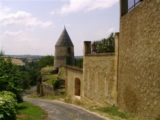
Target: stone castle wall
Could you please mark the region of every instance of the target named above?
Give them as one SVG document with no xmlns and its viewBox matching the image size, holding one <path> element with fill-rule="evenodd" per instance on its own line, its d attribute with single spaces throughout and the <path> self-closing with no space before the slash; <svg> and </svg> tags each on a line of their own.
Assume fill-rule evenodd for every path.
<svg viewBox="0 0 160 120">
<path fill-rule="evenodd" d="M 150 116 L 160 116 L 160 0 L 143 0 L 142 3 L 121 18 L 120 31 L 119 49 L 118 76 L 118 103 L 119 107 L 127 111 L 137 113 L 141 115 Z"/>
<path fill-rule="evenodd" d="M 59 71 L 60 75 L 59 76 L 60 78 L 65 80 L 66 86 L 66 90 L 67 96 L 69 96 L 73 98 L 75 95 L 75 80 L 78 79 L 79 79 L 81 83 L 81 87 L 80 91 L 81 90 L 80 92 L 82 95 L 83 91 L 82 86 L 83 82 L 82 84 L 83 80 L 83 70 L 79 68 L 68 66 L 64 66 L 60 68 L 60 73 Z"/>
<path fill-rule="evenodd" d="M 102 104 L 108 103 L 118 105 L 120 109 L 129 112 L 137 113 L 139 115 L 160 118 L 160 68 L 160 0 L 144 0 L 138 5 L 128 13 L 121 17 L 120 28 L 120 34 L 117 34 L 115 42 L 116 43 L 115 50 L 115 54 L 101 54 L 91 53 L 91 41 L 86 41 L 84 45 L 84 56 L 83 71 L 72 67 L 64 67 L 63 71 L 61 77 L 66 80 L 66 85 L 67 95 L 73 97 L 75 96 L 75 80 L 76 78 L 80 79 L 81 83 L 81 92 L 80 97 L 87 98 L 95 102 Z"/>
<path fill-rule="evenodd" d="M 116 104 L 117 102 L 117 94 L 116 83 L 117 83 L 115 75 L 116 71 L 115 62 L 115 54 L 110 54 L 110 53 L 108 54 L 98 54 L 92 55 L 92 54 L 84 56 L 84 66 L 83 73 L 84 89 L 83 87 L 84 93 L 84 97 L 88 98 L 94 101 L 95 102 L 103 104 L 109 103 L 110 104 Z"/>
<path fill-rule="evenodd" d="M 43 89 L 42 87 L 43 91 L 43 95 L 54 95 L 54 91 L 53 86 L 47 84 L 43 82 L 42 85 Z"/>
</svg>

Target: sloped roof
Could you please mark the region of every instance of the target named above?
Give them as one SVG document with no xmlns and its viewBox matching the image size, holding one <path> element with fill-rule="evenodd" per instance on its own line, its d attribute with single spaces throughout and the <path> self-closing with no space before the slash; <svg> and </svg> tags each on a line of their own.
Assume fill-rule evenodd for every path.
<svg viewBox="0 0 160 120">
<path fill-rule="evenodd" d="M 73 46 L 73 44 L 70 38 L 66 29 L 65 27 L 59 38 L 55 46 Z"/>
</svg>

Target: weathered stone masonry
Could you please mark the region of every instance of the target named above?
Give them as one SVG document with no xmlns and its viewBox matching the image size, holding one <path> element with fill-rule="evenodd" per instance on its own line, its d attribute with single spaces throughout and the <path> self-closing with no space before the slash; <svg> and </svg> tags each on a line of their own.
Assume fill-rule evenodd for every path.
<svg viewBox="0 0 160 120">
<path fill-rule="evenodd" d="M 121 17 L 120 32 L 119 46 L 119 50 L 118 83 L 118 104 L 120 108 L 127 111 L 137 113 L 141 115 L 148 116 L 156 116 L 160 115 L 160 0 L 143 0 L 138 6 L 128 13 Z"/>
<path fill-rule="evenodd" d="M 139 4 L 132 10 L 127 13 L 124 11 L 129 8 L 122 9 L 124 13 L 121 17 L 120 26 L 120 34 L 116 34 L 115 47 L 115 53 L 105 54 L 91 54 L 91 41 L 86 41 L 84 45 L 84 58 L 83 71 L 75 68 L 65 68 L 66 71 L 64 77 L 66 81 L 66 86 L 67 94 L 72 98 L 76 97 L 75 90 L 75 83 L 77 77 L 80 81 L 80 95 L 82 99 L 86 98 L 98 103 L 103 104 L 109 103 L 110 104 L 115 104 L 121 109 L 125 111 L 135 113 L 139 115 L 160 118 L 160 0 L 141 0 Z M 128 1 L 126 0 L 121 0 L 121 2 Z"/>
<path fill-rule="evenodd" d="M 83 84 L 83 70 L 79 68 L 68 66 L 64 66 L 60 68 L 60 73 L 59 73 L 60 75 L 59 76 L 60 78 L 65 80 L 66 86 L 66 90 L 67 96 L 71 97 L 71 99 L 75 99 L 73 98 L 78 95 L 74 94 L 76 93 L 76 89 L 77 89 L 81 90 L 78 92 L 80 92 L 79 96 L 82 96 L 83 92 L 82 86 Z M 80 82 L 80 86 L 79 87 L 81 88 L 76 88 L 76 82 L 77 78 Z"/>
<path fill-rule="evenodd" d="M 116 98 L 117 100 L 117 93 L 116 86 L 117 80 L 116 82 L 115 74 L 116 70 L 114 66 L 115 66 L 115 55 L 114 53 L 110 54 L 101 54 L 93 55 L 91 54 L 84 57 L 84 72 L 83 76 L 84 86 L 84 97 L 88 98 L 96 102 L 103 104 L 107 104 L 107 103 L 111 104 L 115 104 L 117 103 Z"/>
</svg>

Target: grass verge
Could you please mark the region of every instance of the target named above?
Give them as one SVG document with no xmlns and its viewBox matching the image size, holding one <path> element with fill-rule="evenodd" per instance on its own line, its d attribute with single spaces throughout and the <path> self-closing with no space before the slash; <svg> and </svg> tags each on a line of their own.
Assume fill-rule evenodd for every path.
<svg viewBox="0 0 160 120">
<path fill-rule="evenodd" d="M 124 119 L 128 119 L 128 114 L 124 112 L 122 112 L 117 108 L 119 107 L 117 107 L 113 105 L 114 106 L 106 107 L 97 108 L 97 110 L 102 112 L 107 113 L 112 116 L 116 116 L 121 118 Z"/>
<path fill-rule="evenodd" d="M 47 114 L 46 115 L 45 111 L 43 111 L 40 107 L 36 106 L 35 106 L 32 104 L 28 102 L 22 102 L 24 103 L 19 103 L 18 105 L 18 109 L 17 120 L 44 120 L 46 118 Z"/>
</svg>

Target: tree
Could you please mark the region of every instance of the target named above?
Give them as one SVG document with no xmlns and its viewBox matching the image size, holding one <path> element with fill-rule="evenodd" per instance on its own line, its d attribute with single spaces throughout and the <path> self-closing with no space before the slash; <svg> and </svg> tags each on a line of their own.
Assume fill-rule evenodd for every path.
<svg viewBox="0 0 160 120">
<path fill-rule="evenodd" d="M 115 50 L 114 51 L 115 48 L 114 35 L 112 32 L 108 38 L 105 38 L 100 41 L 97 41 L 93 42 L 92 47 L 92 51 L 96 53 L 101 53 L 114 52 Z"/>
<path fill-rule="evenodd" d="M 81 58 L 75 58 L 75 66 L 81 68 L 83 68 L 83 57 L 79 57 Z"/>
<path fill-rule="evenodd" d="M 45 56 L 41 58 L 38 62 L 40 68 L 47 66 L 49 66 L 53 65 L 54 61 L 54 57 L 52 56 Z"/>
<path fill-rule="evenodd" d="M 22 100 L 21 95 L 22 89 L 23 91 L 22 87 L 22 83 L 23 77 L 22 79 L 23 74 L 21 74 L 21 73 L 17 66 L 12 64 L 11 61 L 11 59 L 4 60 L 4 58 L 0 57 L 0 91 L 10 91 L 16 94 L 17 100 L 20 101 Z"/>
</svg>

